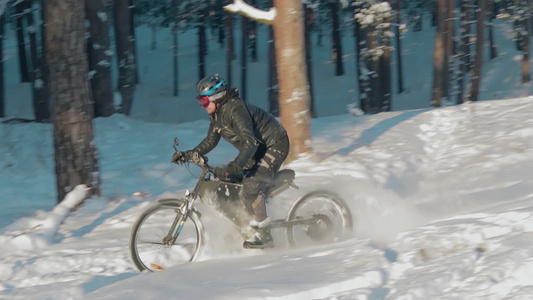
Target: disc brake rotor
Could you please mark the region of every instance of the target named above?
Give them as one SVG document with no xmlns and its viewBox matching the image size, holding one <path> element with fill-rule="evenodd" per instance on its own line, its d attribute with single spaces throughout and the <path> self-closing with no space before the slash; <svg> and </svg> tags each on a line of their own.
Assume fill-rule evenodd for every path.
<svg viewBox="0 0 533 300">
<path fill-rule="evenodd" d="M 313 240 L 321 241 L 327 238 L 330 234 L 333 228 L 333 224 L 331 220 L 328 216 L 321 214 L 313 214 L 314 221 L 308 227 L 307 232 L 308 236 Z"/>
</svg>

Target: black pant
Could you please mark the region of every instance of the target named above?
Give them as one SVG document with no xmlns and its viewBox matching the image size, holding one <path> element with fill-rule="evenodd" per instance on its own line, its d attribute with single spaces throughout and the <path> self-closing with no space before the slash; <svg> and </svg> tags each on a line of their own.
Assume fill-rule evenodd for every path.
<svg viewBox="0 0 533 300">
<path fill-rule="evenodd" d="M 245 176 L 243 180 L 243 190 L 246 203 L 254 214 L 256 221 L 260 222 L 267 218 L 266 205 L 266 198 L 265 191 L 272 181 L 275 174 L 280 168 L 287 156 L 290 148 L 290 143 L 288 137 L 286 136 L 270 147 L 260 147 L 254 157 L 254 162 L 251 167 L 245 172 Z"/>
</svg>

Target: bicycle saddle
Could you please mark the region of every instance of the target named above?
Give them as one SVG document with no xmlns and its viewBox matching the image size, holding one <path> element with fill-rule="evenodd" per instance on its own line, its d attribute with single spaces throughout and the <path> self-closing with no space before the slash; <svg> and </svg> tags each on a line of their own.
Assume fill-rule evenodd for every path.
<svg viewBox="0 0 533 300">
<path fill-rule="evenodd" d="M 278 187 L 279 183 L 289 183 L 295 180 L 295 171 L 290 169 L 284 169 L 279 171 L 274 175 L 273 181 L 273 185 Z"/>
<path fill-rule="evenodd" d="M 295 178 L 295 171 L 290 169 L 285 169 L 277 172 L 274 176 L 270 190 L 269 197 L 273 197 L 277 195 L 285 190 L 290 186 L 297 188 L 297 187 L 293 182 Z"/>
</svg>

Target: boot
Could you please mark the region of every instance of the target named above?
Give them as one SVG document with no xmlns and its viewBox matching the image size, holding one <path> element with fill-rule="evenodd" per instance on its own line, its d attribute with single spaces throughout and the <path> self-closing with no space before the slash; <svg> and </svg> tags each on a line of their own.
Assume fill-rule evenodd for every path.
<svg viewBox="0 0 533 300">
<path fill-rule="evenodd" d="M 255 234 L 249 239 L 243 242 L 243 248 L 250 249 L 256 249 L 273 248 L 274 244 L 272 236 L 270 232 L 270 229 L 262 228 L 257 228 Z"/>
<path fill-rule="evenodd" d="M 270 225 L 271 221 L 269 217 L 267 217 L 262 221 L 260 222 L 255 219 L 252 219 L 249 223 L 250 226 L 255 229 L 260 228 L 264 228 Z"/>
</svg>

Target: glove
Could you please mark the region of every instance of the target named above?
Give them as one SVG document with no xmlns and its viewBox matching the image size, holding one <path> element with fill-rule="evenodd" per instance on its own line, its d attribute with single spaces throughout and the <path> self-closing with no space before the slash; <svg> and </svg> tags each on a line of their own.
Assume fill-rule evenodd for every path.
<svg viewBox="0 0 533 300">
<path fill-rule="evenodd" d="M 235 176 L 242 172 L 242 168 L 236 163 L 232 162 L 227 165 L 222 165 L 215 168 L 214 168 L 213 172 L 217 178 L 221 179 L 225 179 L 231 176 Z"/>
<path fill-rule="evenodd" d="M 181 164 L 191 160 L 193 156 L 193 152 L 195 151 L 189 150 L 188 150 L 184 152 L 180 151 L 175 152 L 172 157 L 171 160 L 172 163 Z"/>
<path fill-rule="evenodd" d="M 178 151 L 176 151 L 173 155 L 170 161 L 173 163 L 178 164 L 184 163 L 183 162 L 183 156 L 184 152 Z"/>
</svg>

